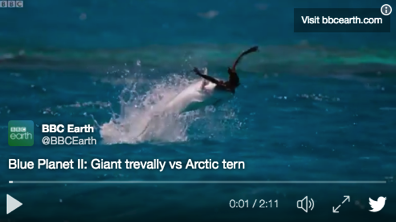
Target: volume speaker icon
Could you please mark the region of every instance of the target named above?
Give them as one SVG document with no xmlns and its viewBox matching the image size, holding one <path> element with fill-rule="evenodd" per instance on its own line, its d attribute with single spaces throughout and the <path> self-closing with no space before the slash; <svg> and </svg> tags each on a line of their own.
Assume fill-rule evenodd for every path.
<svg viewBox="0 0 396 222">
<path fill-rule="evenodd" d="M 312 211 L 314 207 L 314 201 L 311 197 L 309 200 L 308 196 L 307 196 L 302 199 L 303 200 L 298 200 L 297 203 L 297 208 L 304 210 L 307 214 L 309 209 L 310 210 Z"/>
</svg>

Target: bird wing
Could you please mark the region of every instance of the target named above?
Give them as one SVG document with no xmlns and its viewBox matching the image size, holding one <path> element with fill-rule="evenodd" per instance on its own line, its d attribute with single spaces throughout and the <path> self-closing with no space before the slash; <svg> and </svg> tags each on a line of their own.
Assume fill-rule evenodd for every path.
<svg viewBox="0 0 396 222">
<path fill-rule="evenodd" d="M 214 84 L 218 85 L 220 84 L 219 80 L 218 80 L 213 77 L 203 74 L 202 74 L 200 70 L 197 69 L 199 68 L 194 67 L 193 71 L 198 75 L 207 80 L 210 82 L 214 83 Z"/>
<path fill-rule="evenodd" d="M 372 208 L 374 208 L 374 207 L 376 203 L 376 201 L 375 201 L 370 198 L 369 199 L 369 203 Z"/>
<path fill-rule="evenodd" d="M 232 67 L 232 70 L 235 71 L 237 64 L 241 61 L 242 57 L 250 53 L 258 51 L 258 46 L 253 46 L 255 47 L 252 47 L 245 51 L 241 53 L 237 59 L 235 61 Z"/>
</svg>

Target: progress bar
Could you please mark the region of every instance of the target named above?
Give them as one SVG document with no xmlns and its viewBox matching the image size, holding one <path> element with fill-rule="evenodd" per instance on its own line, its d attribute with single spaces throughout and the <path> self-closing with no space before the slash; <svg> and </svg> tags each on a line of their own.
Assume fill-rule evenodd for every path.
<svg viewBox="0 0 396 222">
<path fill-rule="evenodd" d="M 10 184 L 386 184 L 388 181 L 9 181 Z"/>
</svg>

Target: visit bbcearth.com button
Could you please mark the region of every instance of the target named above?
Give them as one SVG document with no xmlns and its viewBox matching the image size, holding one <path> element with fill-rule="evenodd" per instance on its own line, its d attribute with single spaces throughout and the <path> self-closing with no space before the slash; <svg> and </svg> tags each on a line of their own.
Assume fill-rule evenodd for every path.
<svg viewBox="0 0 396 222">
<path fill-rule="evenodd" d="M 297 32 L 390 32 L 390 20 L 391 6 L 386 7 L 376 8 L 303 8 L 294 8 L 294 31 Z"/>
<path fill-rule="evenodd" d="M 34 144 L 34 122 L 30 120 L 10 120 L 8 124 L 8 144 L 11 146 L 33 146 Z"/>
</svg>

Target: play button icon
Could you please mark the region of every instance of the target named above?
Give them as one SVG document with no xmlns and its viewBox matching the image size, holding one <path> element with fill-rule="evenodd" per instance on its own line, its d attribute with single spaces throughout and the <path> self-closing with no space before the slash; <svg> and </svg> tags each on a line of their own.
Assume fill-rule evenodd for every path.
<svg viewBox="0 0 396 222">
<path fill-rule="evenodd" d="M 10 213 L 21 206 L 22 206 L 22 203 L 17 200 L 9 195 L 7 193 L 6 198 L 6 203 L 7 207 L 6 212 L 8 214 Z"/>
</svg>

